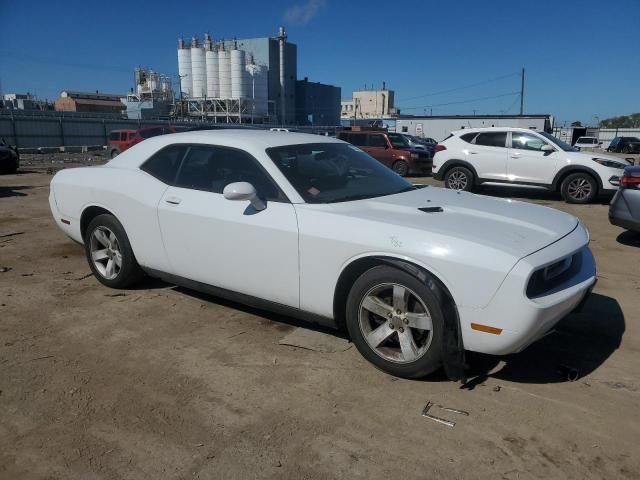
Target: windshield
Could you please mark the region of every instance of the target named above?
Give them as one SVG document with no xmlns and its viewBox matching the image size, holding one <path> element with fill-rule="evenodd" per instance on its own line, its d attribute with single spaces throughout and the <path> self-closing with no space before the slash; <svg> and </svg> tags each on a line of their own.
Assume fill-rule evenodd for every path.
<svg viewBox="0 0 640 480">
<path fill-rule="evenodd" d="M 388 137 L 392 144 L 394 148 L 403 148 L 408 147 L 411 145 L 410 144 L 407 138 L 406 139 L 403 135 L 396 133 L 387 133 Z"/>
<path fill-rule="evenodd" d="M 564 142 L 558 139 L 552 135 L 545 132 L 536 132 L 538 133 L 554 143 L 560 148 L 564 151 L 569 152 L 575 152 L 579 151 L 579 150 Z"/>
<path fill-rule="evenodd" d="M 341 143 L 313 143 L 269 148 L 265 151 L 286 178 L 307 203 L 332 203 L 390 195 L 415 189 L 412 185 L 401 177 L 355 146 Z"/>
</svg>

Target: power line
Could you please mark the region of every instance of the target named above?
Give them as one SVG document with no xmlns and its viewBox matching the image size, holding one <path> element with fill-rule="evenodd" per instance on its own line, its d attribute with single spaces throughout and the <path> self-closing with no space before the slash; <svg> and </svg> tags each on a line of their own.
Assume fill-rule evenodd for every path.
<svg viewBox="0 0 640 480">
<path fill-rule="evenodd" d="M 399 99 L 397 101 L 404 101 L 427 97 L 430 96 L 434 96 L 449 93 L 483 85 L 507 78 L 520 75 L 520 72 L 513 72 L 508 74 L 497 77 L 468 85 L 451 89 L 435 92 L 425 94 L 417 96 Z"/>
<path fill-rule="evenodd" d="M 479 101 L 492 99 L 505 97 L 513 95 L 520 95 L 520 91 L 490 96 L 480 97 L 466 100 L 436 104 L 408 107 L 403 107 L 404 110 L 420 109 L 453 105 L 468 103 Z"/>
</svg>

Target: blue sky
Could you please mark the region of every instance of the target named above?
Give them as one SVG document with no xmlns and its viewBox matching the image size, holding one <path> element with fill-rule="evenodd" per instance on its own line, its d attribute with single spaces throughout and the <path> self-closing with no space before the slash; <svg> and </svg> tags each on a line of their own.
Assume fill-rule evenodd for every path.
<svg viewBox="0 0 640 480">
<path fill-rule="evenodd" d="M 526 67 L 525 113 L 552 113 L 559 122 L 579 120 L 593 124 L 595 115 L 601 118 L 640 111 L 640 41 L 638 31 L 640 0 L 558 0 L 552 1 L 482 0 L 430 1 L 331 0 L 165 1 L 58 1 L 0 0 L 0 80 L 3 93 L 32 91 L 42 98 L 56 98 L 61 90 L 96 90 L 119 93 L 132 87 L 132 69 L 140 64 L 168 74 L 177 74 L 176 39 L 208 31 L 216 38 L 274 36 L 280 23 L 285 23 L 290 40 L 298 45 L 298 77 L 341 86 L 343 99 L 349 97 L 352 90 L 385 83 L 396 92 L 396 104 L 406 113 L 458 114 L 518 113 L 518 107 L 519 69 Z"/>
</svg>

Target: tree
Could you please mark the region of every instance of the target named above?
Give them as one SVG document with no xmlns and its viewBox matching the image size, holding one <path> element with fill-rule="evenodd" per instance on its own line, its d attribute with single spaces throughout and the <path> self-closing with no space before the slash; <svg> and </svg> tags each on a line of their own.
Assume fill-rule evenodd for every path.
<svg viewBox="0 0 640 480">
<path fill-rule="evenodd" d="M 582 123 L 579 121 L 575 121 L 571 123 L 571 127 L 582 127 Z"/>
</svg>

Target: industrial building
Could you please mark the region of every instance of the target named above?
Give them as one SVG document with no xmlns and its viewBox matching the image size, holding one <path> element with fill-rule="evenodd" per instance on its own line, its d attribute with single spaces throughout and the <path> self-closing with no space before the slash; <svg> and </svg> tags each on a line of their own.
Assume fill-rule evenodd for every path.
<svg viewBox="0 0 640 480">
<path fill-rule="evenodd" d="M 58 99 L 54 103 L 55 110 L 61 112 L 83 112 L 120 114 L 126 108 L 121 99 L 124 95 L 119 95 L 100 93 L 97 91 L 94 93 L 89 92 L 67 91 L 63 91 Z"/>
<path fill-rule="evenodd" d="M 297 45 L 288 42 L 284 27 L 280 27 L 277 37 L 224 41 L 215 41 L 206 33 L 202 44 L 195 36 L 188 47 L 181 38 L 178 42 L 178 69 L 180 80 L 180 99 L 186 103 L 186 113 L 216 121 L 239 122 L 265 122 L 294 123 L 296 115 L 295 98 L 295 83 L 297 79 Z"/>
<path fill-rule="evenodd" d="M 348 120 L 373 119 L 381 119 L 394 117 L 400 114 L 400 110 L 394 106 L 395 92 L 386 88 L 385 82 L 380 90 L 360 90 L 352 92 L 352 100 L 341 100 L 341 120 Z"/>
<path fill-rule="evenodd" d="M 554 117 L 545 113 L 540 115 L 465 115 L 442 116 L 412 117 L 402 117 L 395 119 L 395 132 L 406 133 L 422 137 L 428 137 L 440 141 L 447 137 L 451 132 L 467 128 L 496 127 L 517 127 L 540 131 L 551 132 L 553 128 Z"/>
<path fill-rule="evenodd" d="M 340 124 L 340 111 L 341 89 L 338 87 L 309 81 L 307 77 L 296 82 L 296 89 L 295 93 L 297 110 L 296 121 L 298 125 L 323 126 L 335 126 Z"/>
<path fill-rule="evenodd" d="M 170 76 L 161 74 L 151 69 L 144 67 L 139 67 L 134 70 L 135 86 L 125 98 L 126 114 L 129 119 L 143 119 L 163 117 L 168 117 L 174 100 L 174 96 L 172 84 Z"/>
</svg>

